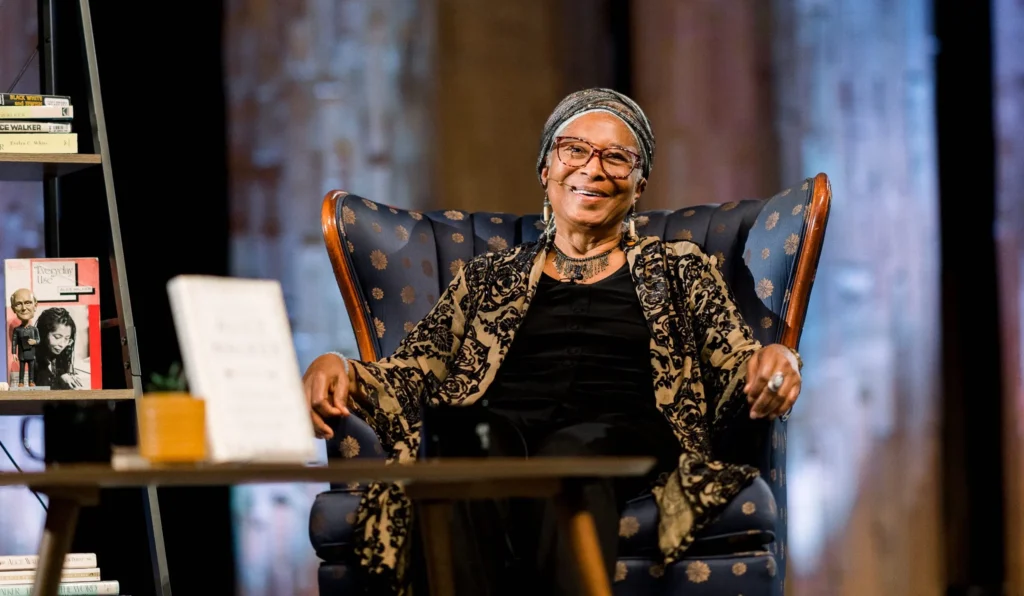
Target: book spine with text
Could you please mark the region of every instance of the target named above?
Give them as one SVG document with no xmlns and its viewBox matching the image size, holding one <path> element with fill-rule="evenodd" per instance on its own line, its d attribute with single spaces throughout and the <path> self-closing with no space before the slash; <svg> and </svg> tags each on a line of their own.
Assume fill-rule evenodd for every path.
<svg viewBox="0 0 1024 596">
<path fill-rule="evenodd" d="M 86 582 L 99 581 L 101 578 L 100 568 L 85 568 L 81 569 L 63 568 L 61 576 L 61 582 Z M 7 571 L 0 571 L 0 585 L 23 584 L 35 582 L 36 570 L 32 569 L 27 570 Z"/>
<path fill-rule="evenodd" d="M 63 583 L 59 584 L 57 594 L 61 596 L 81 595 L 86 596 L 118 596 L 120 592 L 119 582 L 115 579 L 96 582 L 85 582 Z M 33 590 L 33 585 L 14 585 L 8 586 L 0 585 L 0 596 L 32 596 Z"/>
<path fill-rule="evenodd" d="M 70 97 L 66 96 L 51 95 L 29 94 L 0 93 L 0 106 L 71 106 Z"/>
<path fill-rule="evenodd" d="M 73 118 L 74 110 L 72 106 L 20 106 L 0 105 L 0 119 L 35 120 L 69 120 Z"/>
<path fill-rule="evenodd" d="M 0 133 L 71 133 L 71 122 L 38 121 L 8 121 L 0 120 Z"/>
<path fill-rule="evenodd" d="M 69 154 L 78 153 L 78 146 L 77 133 L 0 133 L 0 153 L 51 153 Z"/>
<path fill-rule="evenodd" d="M 21 555 L 19 556 L 0 556 L 0 571 L 29 570 L 34 570 L 38 564 L 38 555 Z M 95 553 L 70 553 L 65 556 L 63 569 L 85 569 L 98 567 L 97 561 L 97 557 Z"/>
</svg>

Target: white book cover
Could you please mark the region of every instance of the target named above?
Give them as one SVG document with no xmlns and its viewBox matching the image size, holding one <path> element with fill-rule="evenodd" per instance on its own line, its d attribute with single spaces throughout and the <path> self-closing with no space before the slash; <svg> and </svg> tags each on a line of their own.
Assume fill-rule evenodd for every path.
<svg viewBox="0 0 1024 596">
<path fill-rule="evenodd" d="M 35 569 L 38 564 L 38 555 L 15 555 L 13 556 L 0 556 L 0 571 L 27 570 Z M 73 569 L 94 568 L 98 566 L 97 555 L 94 553 L 68 553 L 65 557 L 63 569 Z"/>
<path fill-rule="evenodd" d="M 76 583 L 95 582 L 101 580 L 100 568 L 85 568 L 81 569 L 67 568 L 63 568 L 61 575 L 61 583 Z M 35 581 L 36 569 L 25 569 L 27 570 L 5 571 L 0 571 L 0 585 L 12 585 L 31 584 Z"/>
<path fill-rule="evenodd" d="M 120 594 L 120 584 L 116 579 L 96 582 L 76 582 L 60 583 L 57 592 L 59 596 L 81 595 L 98 596 L 116 596 Z M 31 596 L 34 592 L 34 585 L 0 585 L 0 596 Z"/>
<path fill-rule="evenodd" d="M 214 463 L 247 462 L 309 463 L 316 457 L 313 429 L 309 414 L 282 290 L 279 281 L 191 275 L 181 275 L 168 281 L 169 298 L 190 394 L 205 400 L 208 459 Z"/>
</svg>

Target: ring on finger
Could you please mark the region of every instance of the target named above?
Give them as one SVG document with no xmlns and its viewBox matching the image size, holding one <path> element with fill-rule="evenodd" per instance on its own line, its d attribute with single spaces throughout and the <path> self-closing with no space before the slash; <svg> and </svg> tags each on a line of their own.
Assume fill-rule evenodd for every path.
<svg viewBox="0 0 1024 596">
<path fill-rule="evenodd" d="M 768 383 L 767 387 L 770 391 L 774 393 L 778 393 L 784 381 L 784 374 L 780 371 L 778 371 L 773 374 Z"/>
</svg>

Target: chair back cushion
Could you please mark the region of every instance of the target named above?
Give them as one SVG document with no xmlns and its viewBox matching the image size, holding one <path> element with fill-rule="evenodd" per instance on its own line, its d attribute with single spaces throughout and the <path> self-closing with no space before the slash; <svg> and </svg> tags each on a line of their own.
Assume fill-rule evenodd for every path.
<svg viewBox="0 0 1024 596">
<path fill-rule="evenodd" d="M 397 209 L 355 195 L 339 193 L 332 219 L 344 247 L 336 251 L 346 263 L 334 267 L 340 283 L 353 289 L 359 304 L 348 304 L 349 309 L 370 333 L 364 345 L 372 345 L 372 353 L 360 353 L 361 358 L 373 360 L 391 353 L 415 323 L 427 313 L 463 263 L 479 255 L 537 239 L 543 227 L 540 216 L 451 210 L 420 212 Z M 816 179 L 809 179 L 770 198 L 638 213 L 637 230 L 640 235 L 692 241 L 716 257 L 742 313 L 762 343 L 781 342 L 794 281 L 797 261 L 804 243 Z"/>
</svg>

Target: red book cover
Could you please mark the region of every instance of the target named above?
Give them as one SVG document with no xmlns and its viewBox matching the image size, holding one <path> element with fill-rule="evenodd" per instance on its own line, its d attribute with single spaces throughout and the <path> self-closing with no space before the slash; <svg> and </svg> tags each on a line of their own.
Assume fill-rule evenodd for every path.
<svg viewBox="0 0 1024 596">
<path fill-rule="evenodd" d="M 71 390 L 102 389 L 100 344 L 99 263 L 98 258 L 28 258 L 5 260 L 6 332 L 6 376 L 11 390 L 32 389 Z"/>
</svg>

